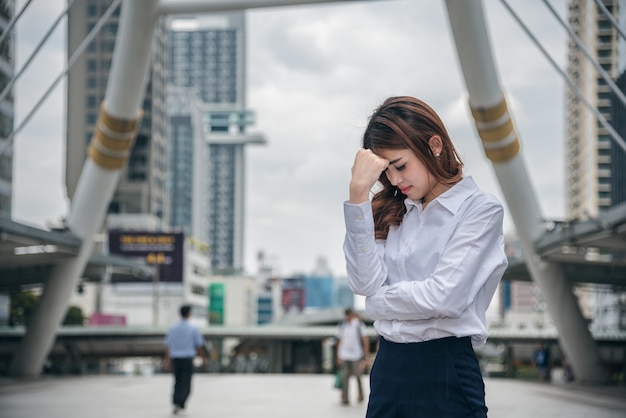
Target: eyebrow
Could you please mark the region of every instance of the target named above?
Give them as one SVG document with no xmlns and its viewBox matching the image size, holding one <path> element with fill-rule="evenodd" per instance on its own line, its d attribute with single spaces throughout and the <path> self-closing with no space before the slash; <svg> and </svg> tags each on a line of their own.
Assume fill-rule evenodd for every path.
<svg viewBox="0 0 626 418">
<path fill-rule="evenodd" d="M 389 161 L 389 165 L 395 164 L 396 163 L 402 159 L 402 157 L 396 159 L 395 160 Z"/>
</svg>

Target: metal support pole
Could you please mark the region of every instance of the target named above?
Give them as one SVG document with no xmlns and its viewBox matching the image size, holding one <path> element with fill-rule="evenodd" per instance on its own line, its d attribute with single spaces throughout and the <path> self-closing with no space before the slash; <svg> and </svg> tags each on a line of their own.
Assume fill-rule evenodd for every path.
<svg viewBox="0 0 626 418">
<path fill-rule="evenodd" d="M 46 284 L 45 291 L 23 339 L 9 368 L 9 374 L 14 376 L 37 377 L 41 372 L 43 365 L 54 342 L 56 331 L 61 322 L 73 290 L 78 283 L 94 246 L 93 237 L 103 223 L 106 210 L 119 179 L 120 172 L 127 160 L 139 125 L 140 109 L 144 94 L 151 54 L 151 45 L 154 31 L 157 1 L 152 0 L 123 1 L 118 33 L 106 92 L 95 133 L 90 145 L 87 158 L 77 186 L 68 221 L 70 232 L 83 239 L 78 257 L 56 264 Z"/>
<path fill-rule="evenodd" d="M 158 266 L 154 269 L 153 280 L 153 284 L 152 282 L 153 288 L 152 303 L 153 313 L 153 327 L 159 327 L 159 314 L 160 294 L 159 275 L 159 271 Z"/>
<path fill-rule="evenodd" d="M 210 12 L 265 7 L 332 2 L 337 0 L 133 0 L 122 2 L 119 27 L 108 83 L 97 126 L 88 151 L 88 158 L 81 173 L 74 196 L 68 223 L 70 231 L 84 240 L 76 258 L 56 264 L 46 283 L 46 287 L 28 330 L 9 368 L 9 375 L 35 377 L 39 375 L 50 349 L 53 345 L 57 328 L 61 322 L 74 287 L 78 283 L 93 248 L 93 237 L 102 224 L 108 204 L 118 183 L 121 170 L 127 161 L 137 132 L 151 55 L 151 47 L 156 19 L 162 15 L 198 12 Z"/>
<path fill-rule="evenodd" d="M 520 153 L 520 143 L 500 85 L 490 45 L 481 0 L 446 0 L 448 15 L 459 59 L 469 94 L 469 104 L 487 156 L 492 163 L 524 250 L 527 267 L 533 280 L 539 286 L 546 301 L 552 318 L 557 326 L 562 347 L 572 362 L 578 380 L 591 383 L 602 383 L 606 381 L 607 373 L 600 360 L 599 354 L 571 287 L 559 265 L 542 260 L 534 248 L 534 242 L 544 233 L 544 220 Z"/>
</svg>

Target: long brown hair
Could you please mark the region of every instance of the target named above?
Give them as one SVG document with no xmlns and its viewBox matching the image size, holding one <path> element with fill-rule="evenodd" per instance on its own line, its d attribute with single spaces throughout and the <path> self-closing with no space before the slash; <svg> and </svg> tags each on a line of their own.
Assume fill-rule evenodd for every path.
<svg viewBox="0 0 626 418">
<path fill-rule="evenodd" d="M 434 110 L 424 102 L 416 98 L 407 96 L 388 98 L 377 108 L 371 116 L 363 137 L 363 147 L 370 149 L 375 153 L 379 150 L 388 149 L 410 149 L 438 182 L 447 185 L 455 184 L 462 179 L 462 161 L 458 155 L 443 123 Z M 379 179 L 383 187 L 372 199 L 372 204 L 375 227 L 375 234 L 377 239 L 386 239 L 390 227 L 399 225 L 406 211 L 404 203 L 405 196 L 391 184 L 383 171 Z M 434 136 L 440 137 L 442 144 L 441 156 L 435 157 L 428 141 Z"/>
</svg>

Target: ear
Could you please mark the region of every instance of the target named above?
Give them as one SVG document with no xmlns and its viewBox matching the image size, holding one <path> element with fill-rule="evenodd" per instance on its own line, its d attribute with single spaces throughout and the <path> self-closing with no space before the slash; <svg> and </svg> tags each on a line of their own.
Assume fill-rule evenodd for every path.
<svg viewBox="0 0 626 418">
<path fill-rule="evenodd" d="M 441 154 L 443 148 L 443 144 L 441 138 L 437 135 L 433 135 L 429 140 L 429 146 L 434 155 L 437 156 Z"/>
</svg>

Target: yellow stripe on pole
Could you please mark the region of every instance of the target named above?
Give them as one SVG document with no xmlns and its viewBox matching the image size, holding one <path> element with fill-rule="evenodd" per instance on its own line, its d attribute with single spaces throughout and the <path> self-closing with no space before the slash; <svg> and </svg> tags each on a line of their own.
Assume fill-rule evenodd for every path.
<svg viewBox="0 0 626 418">
<path fill-rule="evenodd" d="M 500 141 L 508 136 L 514 129 L 513 123 L 510 118 L 501 125 L 491 128 L 485 129 L 477 127 L 480 137 L 484 142 L 494 143 Z"/>
<path fill-rule="evenodd" d="M 118 139 L 112 136 L 107 135 L 103 130 L 102 127 L 97 127 L 92 140 L 101 145 L 105 148 L 114 151 L 125 151 L 129 149 L 132 145 L 133 140 L 134 136 L 124 139 Z"/>
<path fill-rule="evenodd" d="M 508 112 L 508 109 L 505 98 L 501 102 L 496 105 L 489 108 L 471 108 L 472 115 L 476 121 L 481 122 L 490 122 L 501 118 L 504 114 Z"/>
<path fill-rule="evenodd" d="M 501 102 L 489 108 L 471 108 L 472 116 L 474 117 L 477 131 L 483 143 L 486 156 L 493 162 L 499 163 L 508 161 L 519 154 L 521 146 L 516 134 L 513 122 L 508 110 L 505 98 Z"/>
<path fill-rule="evenodd" d="M 122 168 L 126 162 L 135 139 L 137 132 L 141 115 L 134 119 L 122 119 L 116 118 L 106 113 L 103 102 L 101 107 L 95 131 L 88 150 L 88 156 L 99 166 L 108 170 L 117 170 Z"/>
<path fill-rule="evenodd" d="M 491 161 L 499 163 L 509 161 L 519 153 L 520 149 L 520 142 L 516 137 L 516 140 L 508 145 L 502 148 L 494 149 L 485 149 L 485 154 Z"/>
</svg>

